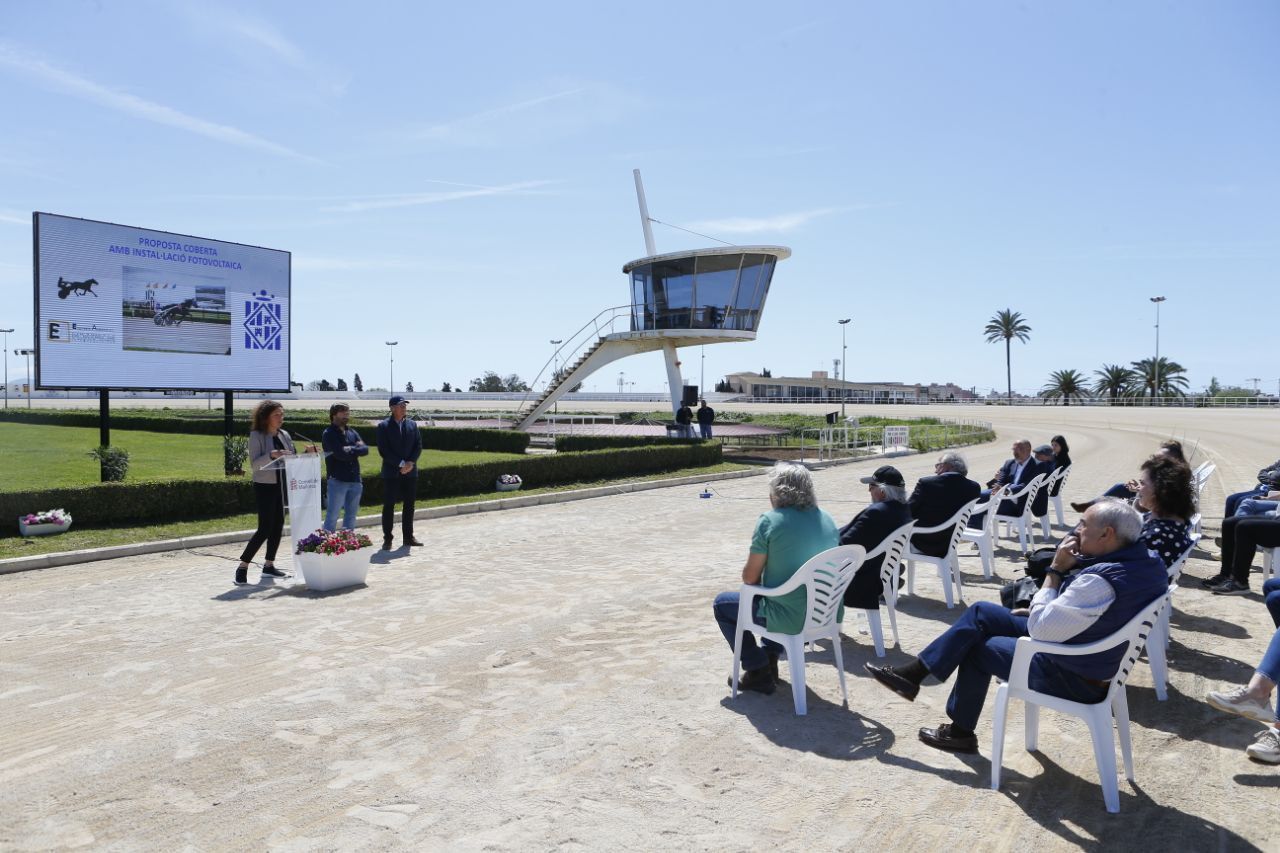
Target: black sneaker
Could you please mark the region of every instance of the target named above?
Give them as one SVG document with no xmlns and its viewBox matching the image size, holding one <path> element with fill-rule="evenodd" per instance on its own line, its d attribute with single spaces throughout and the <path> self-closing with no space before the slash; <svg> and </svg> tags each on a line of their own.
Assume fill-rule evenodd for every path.
<svg viewBox="0 0 1280 853">
<path fill-rule="evenodd" d="M 1205 579 L 1201 580 L 1201 585 L 1205 588 L 1212 589 L 1222 584 L 1231 577 L 1228 575 L 1221 574 Z"/>
<path fill-rule="evenodd" d="M 1212 589 L 1213 594 L 1218 595 L 1245 595 L 1249 593 L 1251 588 L 1246 584 L 1241 584 L 1232 578 L 1228 578 L 1227 580 Z"/>
<path fill-rule="evenodd" d="M 748 670 L 741 674 L 739 681 L 739 690 L 760 692 L 767 695 L 773 694 L 776 689 L 776 682 L 771 673 L 770 668 L 766 666 L 755 670 Z M 732 688 L 733 681 L 731 675 L 728 680 L 728 685 Z"/>
<path fill-rule="evenodd" d="M 392 550 L 393 544 L 392 537 L 385 537 L 382 548 L 383 551 L 388 551 Z"/>
<path fill-rule="evenodd" d="M 238 586 L 243 585 L 247 585 L 247 567 L 241 566 L 236 569 L 234 579 L 234 584 Z"/>
<path fill-rule="evenodd" d="M 290 574 L 281 570 L 277 567 L 273 565 L 271 566 L 265 566 L 262 570 L 262 575 L 263 579 L 282 579 L 291 577 Z"/>
</svg>

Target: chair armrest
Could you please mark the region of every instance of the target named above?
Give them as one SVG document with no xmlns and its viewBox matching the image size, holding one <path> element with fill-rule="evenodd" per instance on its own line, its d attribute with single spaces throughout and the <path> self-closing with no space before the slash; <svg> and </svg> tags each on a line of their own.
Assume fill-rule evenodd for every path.
<svg viewBox="0 0 1280 853">
<path fill-rule="evenodd" d="M 778 587 L 769 587 L 753 584 L 742 584 L 739 595 L 744 598 L 748 596 L 755 597 L 776 597 L 787 594 L 804 585 L 801 573 L 798 572 Z"/>
<path fill-rule="evenodd" d="M 951 518 L 938 525 L 931 527 L 913 527 L 912 536 L 923 533 L 936 533 L 952 527 L 959 523 L 962 516 L 967 517 L 965 512 L 970 512 L 979 499 L 975 498 L 961 507 Z"/>
</svg>

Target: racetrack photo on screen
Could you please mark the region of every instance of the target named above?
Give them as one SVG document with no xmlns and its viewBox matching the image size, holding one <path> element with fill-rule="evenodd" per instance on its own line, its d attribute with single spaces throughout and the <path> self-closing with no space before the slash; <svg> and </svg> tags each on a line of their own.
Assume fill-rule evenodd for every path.
<svg viewBox="0 0 1280 853">
<path fill-rule="evenodd" d="M 227 308 L 226 286 L 218 279 L 188 276 L 179 277 L 158 270 L 126 266 L 122 270 L 123 291 L 122 308 L 123 349 L 137 351 L 172 352 L 229 356 L 231 352 L 231 315 Z"/>
</svg>

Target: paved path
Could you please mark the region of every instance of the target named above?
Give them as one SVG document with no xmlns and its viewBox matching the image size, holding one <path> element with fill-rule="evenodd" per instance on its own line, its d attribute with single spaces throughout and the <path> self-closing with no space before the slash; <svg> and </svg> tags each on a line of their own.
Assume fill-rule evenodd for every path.
<svg viewBox="0 0 1280 853">
<path fill-rule="evenodd" d="M 320 596 L 289 588 L 233 588 L 234 546 L 0 576 L 0 848 L 379 850 L 676 849 L 1067 849 L 1279 849 L 1276 809 L 1280 769 L 1249 762 L 1242 750 L 1258 726 L 1214 712 L 1201 702 L 1205 690 L 1246 681 L 1272 631 L 1258 598 L 1215 598 L 1188 584 L 1176 598 L 1169 702 L 1156 703 L 1145 664 L 1129 683 L 1138 785 L 1121 781 L 1121 815 L 1105 814 L 1085 727 L 1046 713 L 1037 755 L 1021 750 L 1021 713 L 1010 722 L 1004 789 L 989 791 L 990 713 L 979 724 L 981 756 L 953 756 L 920 745 L 915 730 L 942 720 L 947 688 L 927 687 L 914 705 L 892 697 L 863 675 L 862 663 L 873 658 L 868 638 L 851 628 L 844 642 L 851 702 L 843 708 L 829 652 L 819 652 L 809 664 L 809 716 L 794 717 L 788 691 L 730 699 L 724 682 L 731 658 L 710 617 L 711 597 L 735 585 L 754 519 L 768 505 L 763 477 L 718 484 L 716 498 L 700 500 L 697 485 L 424 523 L 425 547 L 374 566 L 368 587 Z M 1144 412 L 988 408 L 1001 440 L 967 451 L 975 477 L 984 480 L 1005 456 L 1011 438 L 1067 433 L 1078 461 L 1070 496 L 1088 495 L 1131 474 L 1159 439 L 1174 433 L 1219 463 L 1205 505 L 1218 513 L 1223 492 L 1277 456 L 1273 412 Z M 955 618 L 927 577 L 901 608 L 902 645 L 888 660 L 905 661 Z M 820 501 L 841 523 L 865 503 L 868 461 L 817 473 Z M 996 598 L 974 554 L 963 559 L 969 600 Z M 898 460 L 910 482 L 931 471 L 932 458 Z M 1014 577 L 1013 554 L 999 555 L 997 573 Z M 1214 567 L 1198 558 L 1188 574 L 1204 578 Z"/>
</svg>

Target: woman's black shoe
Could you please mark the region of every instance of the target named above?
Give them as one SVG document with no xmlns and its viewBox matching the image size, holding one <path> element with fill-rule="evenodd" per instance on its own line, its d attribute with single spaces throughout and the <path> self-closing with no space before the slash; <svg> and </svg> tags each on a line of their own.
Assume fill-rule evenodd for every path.
<svg viewBox="0 0 1280 853">
<path fill-rule="evenodd" d="M 241 566 L 236 569 L 234 580 L 235 585 L 247 585 L 247 567 Z"/>
<path fill-rule="evenodd" d="M 262 574 L 264 578 L 279 578 L 277 579 L 287 578 L 291 576 L 290 574 L 281 570 L 273 565 L 269 566 L 265 566 L 262 570 Z"/>
</svg>

